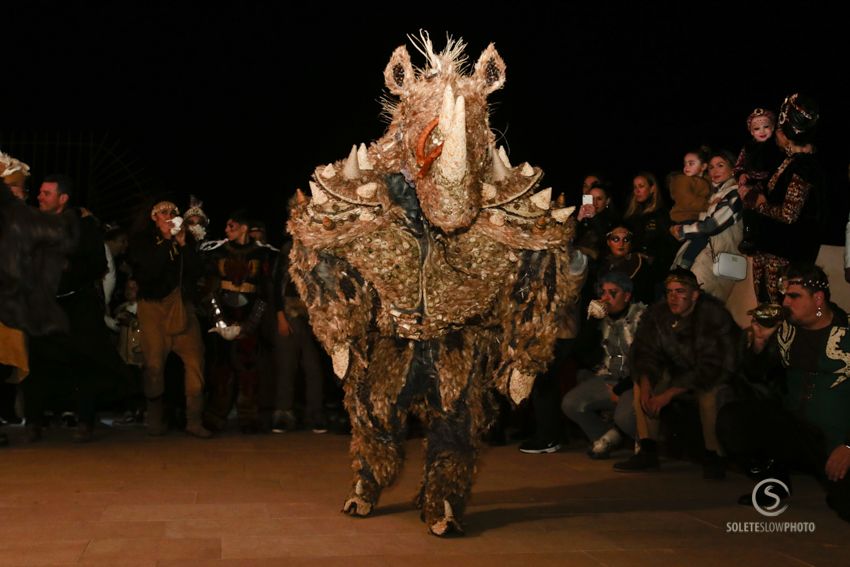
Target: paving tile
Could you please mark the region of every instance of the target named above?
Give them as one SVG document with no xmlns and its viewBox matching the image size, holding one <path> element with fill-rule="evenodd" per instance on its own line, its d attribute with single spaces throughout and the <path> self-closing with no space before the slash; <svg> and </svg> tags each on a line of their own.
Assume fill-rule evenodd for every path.
<svg viewBox="0 0 850 567">
<path fill-rule="evenodd" d="M 53 565 L 61 563 L 74 563 L 80 558 L 90 541 L 86 539 L 75 539 L 63 540 L 58 539 L 50 541 L 20 540 L 16 542 L 0 541 L 0 566 L 19 567 L 24 567 L 40 565 Z"/>
<path fill-rule="evenodd" d="M 140 503 L 179 503 L 190 504 L 195 502 L 197 498 L 196 492 L 183 490 L 163 490 L 143 489 L 124 487 L 114 490 L 105 490 L 91 485 L 85 489 L 80 488 L 49 487 L 43 485 L 24 488 L 19 488 L 12 494 L 7 494 L 0 498 L 0 507 L 29 506 L 49 505 L 54 506 L 101 505 L 113 504 L 117 501 L 127 504 Z"/>
<path fill-rule="evenodd" d="M 115 431 L 87 447 L 71 446 L 70 436 L 59 435 L 36 447 L 9 447 L 0 466 L 0 513 L 8 519 L 0 533 L 0 565 L 107 565 L 111 567 L 169 567 L 376 566 L 432 567 L 460 564 L 474 567 L 560 565 L 688 565 L 846 565 L 850 553 L 847 526 L 824 505 L 822 491 L 813 480 L 801 477 L 783 520 L 816 522 L 815 534 L 727 534 L 726 523 L 760 520 L 753 509 L 735 505 L 738 495 L 752 489 L 751 481 L 733 473 L 722 484 L 702 481 L 698 464 L 667 461 L 655 474 L 623 475 L 612 472 L 610 462 L 591 461 L 579 450 L 540 456 L 523 455 L 513 446 L 485 449 L 465 519 L 466 537 L 442 539 L 428 535 L 412 502 L 422 475 L 421 439 L 406 443 L 408 459 L 395 485 L 385 490 L 372 516 L 363 520 L 339 513 L 351 480 L 348 437 L 305 434 L 243 437 L 231 432 L 205 443 L 176 433 L 155 440 L 139 432 Z"/>
<path fill-rule="evenodd" d="M 157 567 L 353 567 L 397 567 L 399 563 L 399 557 L 373 556 L 358 556 L 355 564 L 350 557 L 317 557 L 313 556 L 299 557 L 288 556 L 284 558 L 227 559 L 212 561 L 180 560 L 165 560 L 157 563 Z M 408 558 L 404 558 L 405 564 Z"/>
<path fill-rule="evenodd" d="M 716 567 L 720 565 L 727 567 L 805 567 L 805 564 L 765 547 L 737 547 L 733 549 L 668 549 L 664 548 L 642 549 L 633 549 L 621 551 L 591 551 L 587 554 L 607 567 Z"/>
<path fill-rule="evenodd" d="M 104 567 L 108 564 L 108 567 L 158 567 L 159 562 L 156 558 L 142 559 L 114 557 L 110 557 L 106 561 L 98 559 L 92 560 L 81 559 L 80 562 L 56 564 L 51 564 L 51 567 Z"/>
<path fill-rule="evenodd" d="M 56 509 L 53 518 L 33 518 L 25 516 L 9 516 L 5 517 L 0 533 L 0 542 L 17 541 L 47 541 L 67 539 L 90 539 L 116 537 L 135 538 L 163 537 L 166 531 L 166 524 L 162 522 L 136 522 L 85 520 L 74 520 L 64 519 L 65 515 L 61 509 Z"/>
<path fill-rule="evenodd" d="M 221 558 L 221 544 L 218 538 L 203 539 L 199 538 L 183 538 L 179 539 L 165 538 L 106 538 L 92 540 L 86 548 L 82 560 L 93 562 L 100 562 L 105 565 L 125 558 L 162 560 L 167 559 L 183 559 L 212 560 Z"/>
<path fill-rule="evenodd" d="M 101 521 L 164 521 L 190 518 L 205 519 L 216 518 L 236 519 L 243 518 L 248 519 L 268 516 L 266 505 L 257 503 L 248 503 L 244 504 L 152 504 L 130 505 L 116 504 L 108 507 L 102 512 Z"/>
</svg>

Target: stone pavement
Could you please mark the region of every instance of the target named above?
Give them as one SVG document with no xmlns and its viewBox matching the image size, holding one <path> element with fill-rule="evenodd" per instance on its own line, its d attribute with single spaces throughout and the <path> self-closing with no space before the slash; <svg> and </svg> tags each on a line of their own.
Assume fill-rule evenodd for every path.
<svg viewBox="0 0 850 567">
<path fill-rule="evenodd" d="M 466 520 L 467 536 L 444 540 L 428 535 L 411 503 L 422 467 L 420 439 L 408 442 L 408 462 L 397 485 L 386 491 L 373 517 L 353 520 L 339 512 L 349 484 L 348 436 L 302 432 L 260 436 L 229 434 L 204 442 L 174 431 L 163 438 L 148 438 L 140 428 L 120 429 L 97 428 L 95 443 L 74 445 L 67 430 L 47 430 L 43 443 L 24 445 L 21 427 L 6 428 L 13 445 L 0 451 L 0 565 L 20 567 L 31 565 L 137 567 L 398 566 L 634 566 L 760 566 L 850 565 L 850 527 L 827 510 L 820 489 L 811 478 L 795 477 L 795 493 L 786 512 L 775 520 L 785 522 L 815 522 L 815 533 L 727 533 L 727 522 L 768 522 L 753 509 L 734 504 L 739 494 L 752 490 L 752 482 L 735 473 L 725 481 L 705 481 L 697 464 L 664 460 L 660 472 L 641 474 L 613 473 L 610 461 L 591 461 L 579 449 L 546 455 L 522 455 L 515 445 L 484 449 Z"/>
</svg>

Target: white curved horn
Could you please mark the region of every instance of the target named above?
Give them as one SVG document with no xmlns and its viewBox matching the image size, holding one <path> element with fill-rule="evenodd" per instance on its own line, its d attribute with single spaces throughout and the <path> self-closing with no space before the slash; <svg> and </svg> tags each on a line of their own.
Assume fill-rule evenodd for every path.
<svg viewBox="0 0 850 567">
<path fill-rule="evenodd" d="M 438 171 L 445 180 L 454 183 L 460 182 L 464 177 L 466 170 L 467 149 L 466 144 L 465 101 L 464 96 L 459 96 L 456 100 L 454 108 L 451 127 L 446 136 L 442 152 L 436 163 Z"/>
<path fill-rule="evenodd" d="M 454 97 L 451 85 L 446 85 L 443 96 L 443 101 L 439 116 L 439 122 L 438 126 L 441 136 L 447 136 L 452 124 L 452 118 L 454 110 Z"/>
</svg>

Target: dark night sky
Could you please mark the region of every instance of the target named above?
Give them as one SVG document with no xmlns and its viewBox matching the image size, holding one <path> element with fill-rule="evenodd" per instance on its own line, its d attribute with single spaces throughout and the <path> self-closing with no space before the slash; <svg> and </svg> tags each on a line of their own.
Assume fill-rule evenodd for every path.
<svg viewBox="0 0 850 567">
<path fill-rule="evenodd" d="M 492 40 L 507 64 L 507 86 L 492 96 L 491 127 L 504 132 L 513 162 L 529 161 L 546 171 L 545 184 L 572 192 L 585 171 L 603 168 L 624 192 L 634 171 L 647 168 L 661 176 L 680 167 L 683 151 L 701 142 L 737 152 L 746 137 L 745 116 L 757 105 L 777 109 L 784 95 L 800 90 L 817 98 L 823 111 L 819 143 L 823 162 L 834 184 L 837 216 L 846 219 L 848 144 L 847 30 L 840 17 L 817 3 L 800 4 L 796 11 L 778 11 L 775 3 L 741 9 L 738 2 L 681 2 L 672 7 L 654 4 L 524 2 L 471 4 L 352 2 L 343 10 L 322 2 L 300 5 L 298 17 L 281 2 L 234 2 L 221 8 L 154 2 L 93 4 L 34 2 L 15 12 L 18 26 L 7 26 L 5 113 L 0 129 L 28 130 L 77 129 L 116 135 L 141 160 L 157 191 L 201 194 L 215 216 L 214 234 L 220 233 L 226 212 L 245 204 L 259 211 L 278 232 L 285 199 L 298 186 L 304 187 L 314 166 L 344 157 L 353 143 L 368 142 L 383 133 L 378 100 L 383 93 L 383 70 L 393 49 L 406 42 L 406 35 L 427 28 L 439 48 L 447 32 L 465 38 L 471 63 Z M 423 62 L 407 43 L 415 64 Z M 35 188 L 44 172 L 34 171 Z"/>
</svg>

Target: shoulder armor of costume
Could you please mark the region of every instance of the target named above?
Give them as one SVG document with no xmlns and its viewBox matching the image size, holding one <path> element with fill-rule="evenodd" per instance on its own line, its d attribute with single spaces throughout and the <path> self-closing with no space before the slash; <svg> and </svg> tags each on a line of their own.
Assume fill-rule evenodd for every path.
<svg viewBox="0 0 850 567">
<path fill-rule="evenodd" d="M 372 207 L 382 205 L 387 206 L 389 201 L 384 178 L 391 169 L 386 168 L 389 157 L 380 151 L 379 144 L 375 143 L 367 149 L 365 145 L 353 146 L 348 157 L 326 165 L 321 165 L 316 168 L 310 186 L 312 194 L 312 205 L 320 207 L 331 202 L 335 203 L 338 210 L 366 205 Z"/>
</svg>

